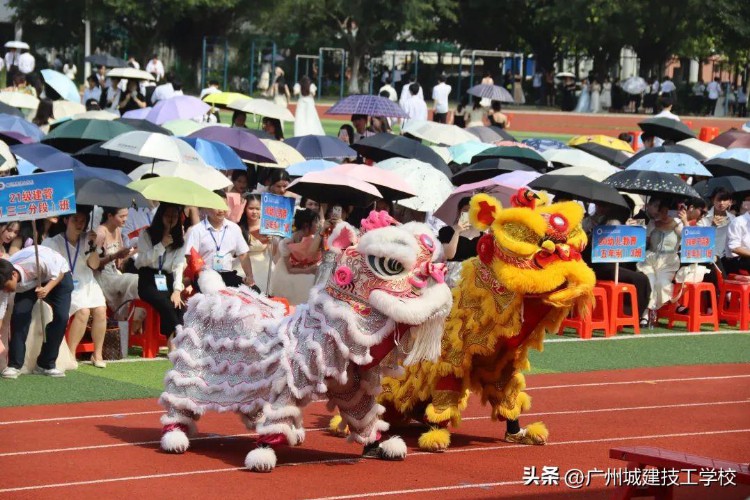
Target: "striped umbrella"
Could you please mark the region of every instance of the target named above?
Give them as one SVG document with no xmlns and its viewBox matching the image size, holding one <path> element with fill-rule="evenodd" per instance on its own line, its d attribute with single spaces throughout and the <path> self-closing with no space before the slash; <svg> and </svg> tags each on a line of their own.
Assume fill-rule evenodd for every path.
<svg viewBox="0 0 750 500">
<path fill-rule="evenodd" d="M 505 89 L 499 86 L 490 84 L 480 84 L 472 87 L 466 92 L 469 94 L 478 97 L 506 103 L 514 103 L 513 96 Z"/>
<path fill-rule="evenodd" d="M 326 114 L 339 115 L 350 115 L 357 114 L 369 116 L 373 116 L 397 118 L 408 118 L 408 116 L 398 105 L 387 98 L 371 95 L 364 95 L 361 94 L 349 96 L 339 101 L 326 111 Z"/>
</svg>

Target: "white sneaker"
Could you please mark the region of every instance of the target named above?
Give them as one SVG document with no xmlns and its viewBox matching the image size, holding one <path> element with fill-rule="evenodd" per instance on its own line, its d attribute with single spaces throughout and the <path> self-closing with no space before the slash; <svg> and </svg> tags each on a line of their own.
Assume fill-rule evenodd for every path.
<svg viewBox="0 0 750 500">
<path fill-rule="evenodd" d="M 0 375 L 2 378 L 11 379 L 17 379 L 20 373 L 21 372 L 17 369 L 12 367 L 6 367 L 2 372 Z"/>
<path fill-rule="evenodd" d="M 36 366 L 33 371 L 34 374 L 43 375 L 55 378 L 65 377 L 65 373 L 57 368 L 47 369 L 42 368 L 38 366 Z"/>
</svg>

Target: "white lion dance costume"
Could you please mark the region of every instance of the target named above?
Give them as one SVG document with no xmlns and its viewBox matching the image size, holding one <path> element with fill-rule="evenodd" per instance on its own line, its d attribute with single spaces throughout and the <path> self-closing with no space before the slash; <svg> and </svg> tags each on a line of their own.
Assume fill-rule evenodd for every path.
<svg viewBox="0 0 750 500">
<path fill-rule="evenodd" d="M 245 465 L 253 471 L 270 471 L 276 464 L 275 446 L 302 444 L 305 436 L 301 409 L 313 400 L 328 399 L 330 409 L 337 408 L 351 431 L 350 439 L 366 446 L 363 456 L 391 460 L 405 458 L 406 446 L 398 436 L 382 441 L 381 434 L 389 425 L 381 419 L 384 409 L 375 399 L 381 388 L 381 367 L 397 369 L 399 361 L 408 366 L 421 360 L 436 360 L 439 355 L 444 320 L 451 307 L 451 293 L 444 281 L 444 266 L 435 262 L 440 256 L 440 246 L 429 226 L 417 223 L 398 225 L 386 213 L 372 213 L 363 223 L 364 232 L 359 240 L 353 227 L 341 223 L 328 239 L 329 246 L 339 252 L 336 268 L 326 285 L 312 289 L 308 303 L 298 307 L 292 316 L 283 317 L 283 307 L 244 286 L 236 289 L 225 288 L 216 274 L 208 268 L 201 273 L 200 282 L 203 293 L 189 299 L 184 328 L 178 328 L 174 350 L 169 356 L 174 365 L 165 378 L 165 390 L 159 401 L 168 410 L 161 420 L 163 426 L 162 449 L 182 454 L 189 446 L 188 435 L 195 431 L 194 422 L 208 410 L 239 412 L 247 428 L 259 432 L 258 446 L 247 455 Z"/>
</svg>

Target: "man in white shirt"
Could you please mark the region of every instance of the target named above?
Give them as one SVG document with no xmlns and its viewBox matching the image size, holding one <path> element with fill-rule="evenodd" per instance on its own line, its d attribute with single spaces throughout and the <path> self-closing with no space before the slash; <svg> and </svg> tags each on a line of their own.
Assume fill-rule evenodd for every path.
<svg viewBox="0 0 750 500">
<path fill-rule="evenodd" d="M 155 88 L 151 97 L 151 106 L 155 105 L 159 100 L 165 100 L 170 98 L 175 95 L 175 90 L 172 83 L 173 76 L 171 73 L 167 75 L 165 83 L 159 85 Z"/>
<path fill-rule="evenodd" d="M 707 92 L 707 107 L 708 105 L 707 114 L 709 115 L 713 115 L 715 111 L 716 103 L 721 93 L 720 82 L 720 77 L 715 77 L 713 81 L 709 82 L 706 88 Z"/>
<path fill-rule="evenodd" d="M 726 253 L 730 256 L 724 259 L 723 263 L 727 274 L 733 273 L 737 273 L 742 270 L 746 271 L 750 271 L 750 196 L 746 196 L 742 204 L 741 209 L 743 213 L 730 222 L 727 232 L 727 244 Z"/>
<path fill-rule="evenodd" d="M 399 102 L 402 108 L 403 108 L 405 102 L 413 95 L 418 95 L 424 101 L 424 97 L 422 89 L 416 81 L 416 77 L 412 76 L 408 84 L 406 84 L 402 87 Z M 416 84 L 419 90 L 418 90 L 417 94 L 412 94 L 409 89 L 412 84 Z"/>
<path fill-rule="evenodd" d="M 426 104 L 423 98 L 419 94 L 420 89 L 418 83 L 412 83 L 408 88 L 408 92 L 412 95 L 405 102 L 402 107 L 402 108 L 409 118 L 404 120 L 404 126 L 411 120 L 421 120 L 426 121 L 428 117 L 428 112 Z"/>
<path fill-rule="evenodd" d="M 204 261 L 204 266 L 212 268 L 220 274 L 226 286 L 231 287 L 237 287 L 244 283 L 248 286 L 260 290 L 255 286 L 247 241 L 243 238 L 241 230 L 237 224 L 226 219 L 227 210 L 207 209 L 207 216 L 204 220 L 190 228 L 186 236 L 185 253 L 189 260 L 192 249 L 195 249 Z M 245 275 L 244 281 L 233 268 L 233 257 L 238 257 Z M 227 194 L 217 191 L 216 193 L 225 198 Z M 192 284 L 197 287 L 197 282 Z"/>
<path fill-rule="evenodd" d="M 68 320 L 72 294 L 74 287 L 69 265 L 64 257 L 48 247 L 38 246 L 39 263 L 37 267 L 34 247 L 26 247 L 6 260 L 0 260 L 0 280 L 4 292 L 15 295 L 11 319 L 11 329 L 12 333 L 9 344 L 8 366 L 2 371 L 2 377 L 8 379 L 17 378 L 24 363 L 26 351 L 26 341 L 31 323 L 33 306 L 39 298 L 52 307 L 52 318 L 46 327 L 46 336 L 36 363 L 35 373 L 55 377 L 64 377 L 65 373 L 57 369 L 55 365 L 61 343 L 63 341 Z"/>
<path fill-rule="evenodd" d="M 391 101 L 396 102 L 398 101 L 398 95 L 396 90 L 391 84 L 391 80 L 389 76 L 385 80 L 385 84 L 379 89 L 378 94 L 382 94 L 384 92 L 388 92 L 388 97 Z"/>
<path fill-rule="evenodd" d="M 28 75 L 34 71 L 35 67 L 35 59 L 33 55 L 29 51 L 24 49 L 21 54 L 18 58 L 18 67 L 19 71 L 26 75 Z"/>
<path fill-rule="evenodd" d="M 133 55 L 131 55 L 128 59 L 127 63 L 129 67 L 131 67 L 135 69 L 140 69 L 140 65 Z"/>
<path fill-rule="evenodd" d="M 165 77 L 165 69 L 162 63 L 158 58 L 158 57 L 155 53 L 147 64 L 145 70 L 147 72 L 154 74 L 157 82 Z"/>
<path fill-rule="evenodd" d="M 445 83 L 445 76 L 439 74 L 438 79 L 438 84 L 433 87 L 432 96 L 434 103 L 434 108 L 433 121 L 440 123 L 446 123 L 449 106 L 448 100 L 452 87 Z"/>
<path fill-rule="evenodd" d="M 670 95 L 676 90 L 676 86 L 675 85 L 669 76 L 665 76 L 660 89 L 662 94 L 670 94 Z"/>
</svg>

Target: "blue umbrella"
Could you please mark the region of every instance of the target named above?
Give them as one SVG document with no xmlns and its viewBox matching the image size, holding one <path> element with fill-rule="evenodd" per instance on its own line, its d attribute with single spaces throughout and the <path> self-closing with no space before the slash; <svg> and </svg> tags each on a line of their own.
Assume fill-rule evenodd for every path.
<svg viewBox="0 0 750 500">
<path fill-rule="evenodd" d="M 357 114 L 369 116 L 400 118 L 408 118 L 408 115 L 395 103 L 386 98 L 379 96 L 358 94 L 349 96 L 339 101 L 326 111 L 326 114 L 338 115 L 350 115 Z"/>
<path fill-rule="evenodd" d="M 478 154 L 494 146 L 493 144 L 489 144 L 487 143 L 470 141 L 450 147 L 448 149 L 452 158 L 452 162 L 461 165 L 471 163 L 471 159 Z"/>
<path fill-rule="evenodd" d="M 728 149 L 716 155 L 708 160 L 723 159 L 728 159 L 735 160 L 741 162 L 750 164 L 750 148 L 735 148 L 731 149 Z"/>
<path fill-rule="evenodd" d="M 121 171 L 87 166 L 69 155 L 45 144 L 12 145 L 11 150 L 15 155 L 32 164 L 34 168 L 47 172 L 65 170 L 73 170 L 75 179 L 89 179 L 94 178 L 106 180 L 123 185 L 129 184 L 133 180 Z M 24 164 L 24 169 L 30 168 Z"/>
<path fill-rule="evenodd" d="M 22 118 L 17 116 L 5 114 L 0 114 L 0 131 L 10 131 L 19 133 L 32 139 L 37 142 L 43 138 L 45 134 L 37 126 Z"/>
<path fill-rule="evenodd" d="M 27 175 L 32 173 L 36 170 L 36 166 L 21 157 L 17 157 L 17 170 L 20 175 Z"/>
<path fill-rule="evenodd" d="M 566 144 L 560 141 L 555 140 L 551 139 L 537 138 L 533 138 L 531 139 L 527 139 L 520 141 L 524 144 L 535 149 L 539 152 L 543 152 L 547 150 L 554 149 L 571 149 Z"/>
<path fill-rule="evenodd" d="M 290 165 L 285 171 L 292 177 L 299 177 L 311 172 L 323 171 L 338 165 L 337 163 L 331 161 L 320 159 L 312 159 L 314 160 L 309 160 Z"/>
<path fill-rule="evenodd" d="M 81 97 L 75 84 L 72 80 L 63 74 L 50 69 L 42 69 L 41 73 L 45 83 L 64 99 L 73 102 L 80 103 Z"/>
<path fill-rule="evenodd" d="M 711 177 L 713 175 L 697 160 L 692 156 L 682 153 L 654 153 L 643 156 L 628 166 L 626 170 L 635 170 L 666 173 L 671 174 L 694 175 Z"/>
<path fill-rule="evenodd" d="M 335 159 L 354 158 L 357 156 L 357 152 L 351 148 L 343 141 L 335 137 L 320 135 L 306 135 L 291 138 L 286 140 L 286 143 L 294 148 L 307 159 Z"/>
<path fill-rule="evenodd" d="M 184 141 L 194 148 L 203 159 L 205 163 L 219 170 L 246 170 L 247 166 L 243 162 L 239 155 L 230 147 L 220 142 L 194 137 L 179 137 Z"/>
</svg>

